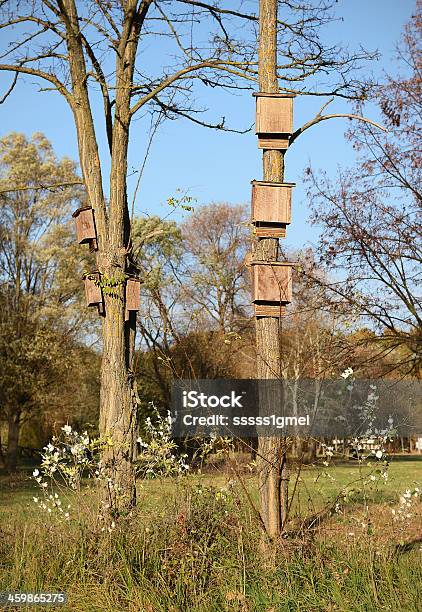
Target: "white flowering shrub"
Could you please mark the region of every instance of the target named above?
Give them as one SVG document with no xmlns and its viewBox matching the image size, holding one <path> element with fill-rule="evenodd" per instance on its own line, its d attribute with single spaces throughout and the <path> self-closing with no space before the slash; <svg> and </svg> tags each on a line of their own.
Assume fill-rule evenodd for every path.
<svg viewBox="0 0 422 612">
<path fill-rule="evenodd" d="M 378 410 L 377 403 L 379 398 L 376 385 L 370 384 L 366 398 L 362 400 L 360 405 L 354 405 L 353 409 L 358 411 L 360 424 L 358 429 L 359 434 L 351 438 L 345 437 L 341 439 L 334 438 L 328 443 L 319 443 L 323 458 L 322 462 L 323 468 L 314 479 L 315 483 L 321 478 L 334 482 L 336 480 L 335 473 L 327 469 L 335 458 L 343 459 L 352 457 L 354 461 L 350 464 L 352 471 L 357 465 L 359 473 L 358 479 L 355 474 L 351 483 L 343 487 L 337 494 L 333 504 L 333 513 L 340 513 L 345 505 L 358 500 L 362 503 L 366 517 L 365 522 L 360 525 L 366 529 L 368 534 L 372 533 L 372 529 L 369 514 L 369 498 L 380 485 L 384 485 L 388 479 L 389 460 L 386 450 L 386 444 L 395 434 L 393 419 L 389 418 L 384 428 L 378 430 L 375 425 Z M 339 376 L 345 382 L 339 389 L 339 403 L 342 407 L 347 406 L 347 398 L 353 397 L 352 393 L 355 384 L 353 368 L 348 368 Z M 343 416 L 338 420 L 344 420 Z"/>
<path fill-rule="evenodd" d="M 83 495 L 88 491 L 100 483 L 104 484 L 106 478 L 108 488 L 115 485 L 102 464 L 100 456 L 102 448 L 111 444 L 111 440 L 102 440 L 98 438 L 91 438 L 86 431 L 80 434 L 69 425 L 61 427 L 60 435 L 56 437 L 43 449 L 40 468 L 34 470 L 33 477 L 40 489 L 40 495 L 33 498 L 38 507 L 49 515 L 68 520 L 81 516 L 82 502 Z M 171 437 L 171 419 L 170 414 L 163 418 L 154 406 L 154 423 L 151 418 L 147 418 L 145 424 L 145 439 L 138 438 L 137 473 L 144 478 L 176 476 L 185 475 L 190 469 L 186 461 L 187 454 L 177 455 L 177 445 Z M 88 501 L 88 511 L 95 514 L 100 521 L 107 517 L 107 506 L 98 494 L 95 503 L 92 494 Z M 109 532 L 116 527 L 113 521 L 107 528 Z M 72 506 L 76 512 L 72 515 Z"/>
<path fill-rule="evenodd" d="M 210 438 L 202 440 L 195 454 L 193 459 L 199 462 L 199 467 L 198 472 L 201 473 L 201 470 L 204 464 L 212 458 L 216 462 L 223 457 L 227 457 L 230 452 L 234 450 L 234 446 L 233 439 L 227 437 L 215 435 L 210 435 Z"/>
<path fill-rule="evenodd" d="M 346 380 L 352 376 L 354 372 L 352 368 L 350 367 L 349 367 L 340 374 L 341 378 L 342 378 L 345 380 Z"/>
<path fill-rule="evenodd" d="M 385 448 L 387 441 L 391 440 L 395 433 L 394 425 L 392 417 L 389 418 L 385 428 L 378 430 L 374 425 L 377 415 L 377 402 L 379 398 L 376 392 L 378 388 L 372 383 L 369 388 L 369 392 L 366 398 L 361 405 L 354 406 L 354 409 L 358 411 L 361 424 L 360 431 L 360 435 L 340 440 L 334 439 L 330 445 L 323 443 L 321 447 L 324 457 L 323 465 L 328 466 L 332 458 L 336 455 L 343 454 L 346 449 L 352 450 L 354 454 L 354 458 L 361 464 L 365 463 L 370 466 L 372 461 L 375 459 L 377 464 L 377 472 L 383 479 L 387 480 L 387 474 L 386 469 L 380 469 L 380 465 L 383 464 L 384 468 L 388 467 L 388 461 Z M 354 387 L 353 368 L 347 368 L 340 376 L 345 382 L 345 386 L 344 391 L 352 392 Z M 343 393 L 340 389 L 338 394 L 343 395 Z M 376 479 L 372 476 L 371 480 Z"/>
<path fill-rule="evenodd" d="M 137 462 L 137 471 L 143 478 L 153 478 L 157 477 L 181 475 L 185 474 L 189 471 L 189 466 L 186 462 L 187 454 L 177 455 L 177 445 L 172 438 L 172 419 L 169 411 L 166 417 L 162 417 L 156 408 L 152 406 L 154 414 L 154 423 L 149 416 L 145 422 L 145 434 L 144 438 L 140 437 L 137 440 L 139 447 Z"/>
<path fill-rule="evenodd" d="M 399 503 L 397 507 L 392 509 L 393 520 L 397 521 L 406 522 L 407 520 L 412 518 L 416 504 L 420 502 L 422 498 L 422 491 L 416 486 L 413 490 L 408 489 L 400 495 L 399 499 Z"/>
<path fill-rule="evenodd" d="M 32 498 L 38 507 L 49 515 L 65 520 L 81 517 L 84 512 L 95 516 L 97 521 L 103 522 L 102 530 L 112 531 L 116 526 L 114 522 L 106 523 L 109 507 L 100 494 L 104 487 L 97 487 L 100 483 L 110 488 L 116 485 L 101 462 L 101 451 L 108 445 L 112 445 L 112 441 L 89 437 L 88 432 L 78 433 L 69 425 L 64 425 L 59 433 L 43 450 L 40 467 L 34 470 L 33 477 L 40 489 L 40 494 Z M 154 421 L 148 417 L 145 422 L 145 438 L 138 438 L 137 474 L 143 478 L 178 476 L 186 474 L 190 468 L 186 462 L 187 454 L 177 454 L 177 445 L 172 438 L 170 413 L 165 417 L 161 416 L 153 405 Z M 96 488 L 97 496 L 86 494 Z"/>
<path fill-rule="evenodd" d="M 86 431 L 81 434 L 72 429 L 71 425 L 64 425 L 61 430 L 60 435 L 53 437 L 51 442 L 42 451 L 40 469 L 33 470 L 33 477 L 40 489 L 40 496 L 36 496 L 32 499 L 42 510 L 66 520 L 71 518 L 70 511 L 73 505 L 68 501 L 73 501 L 69 492 L 77 493 L 81 491 L 82 481 L 85 478 L 96 480 L 101 479 L 101 463 L 99 459 L 99 453 L 103 444 L 99 439 L 90 438 Z M 67 498 L 67 503 L 64 503 L 63 498 Z"/>
</svg>

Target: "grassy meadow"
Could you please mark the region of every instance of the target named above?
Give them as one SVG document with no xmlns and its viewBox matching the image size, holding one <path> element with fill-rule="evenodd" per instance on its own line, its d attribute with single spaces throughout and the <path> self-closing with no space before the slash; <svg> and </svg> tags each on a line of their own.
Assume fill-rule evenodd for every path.
<svg viewBox="0 0 422 612">
<path fill-rule="evenodd" d="M 390 462 L 387 482 L 365 478 L 374 466 L 360 468 L 356 461 L 341 465 L 302 468 L 291 510 L 290 532 L 279 542 L 269 543 L 261 532 L 256 514 L 258 495 L 256 477 L 245 470 L 232 470 L 228 464 L 224 471 L 192 475 L 179 479 L 150 480 L 139 483 L 139 506 L 118 525 L 101 529 L 93 522 L 94 494 L 87 486 L 81 493 L 69 495 L 71 519 L 65 522 L 40 510 L 32 498 L 41 495 L 26 471 L 13 478 L 2 476 L 0 482 L 0 590 L 33 591 L 66 590 L 69 600 L 62 609 L 74 611 L 143 611 L 147 612 L 228 611 L 367 611 L 394 610 L 413 611 L 422 609 L 422 503 L 415 497 L 402 519 L 396 521 L 391 510 L 399 508 L 401 494 L 422 484 L 422 459 L 404 457 Z M 289 491 L 295 489 L 296 474 L 292 471 Z M 305 527 L 304 518 L 315 516 L 312 525 Z"/>
</svg>

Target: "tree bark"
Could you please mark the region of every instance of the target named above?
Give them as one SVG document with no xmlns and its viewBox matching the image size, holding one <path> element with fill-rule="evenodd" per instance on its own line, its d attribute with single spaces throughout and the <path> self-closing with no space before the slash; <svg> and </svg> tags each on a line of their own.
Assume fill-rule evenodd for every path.
<svg viewBox="0 0 422 612">
<path fill-rule="evenodd" d="M 288 505 L 288 482 L 285 445 L 278 437 L 265 438 L 261 437 L 258 444 L 258 465 L 261 512 L 268 534 L 273 537 L 280 533 L 285 521 Z M 277 0 L 260 0 L 259 29 L 259 87 L 261 92 L 274 93 L 278 91 L 277 68 Z M 274 379 L 281 379 L 281 330 L 280 319 L 275 317 L 258 317 L 256 324 L 257 376 L 259 380 Z M 263 173 L 264 181 L 282 182 L 284 177 L 284 152 L 276 150 L 263 150 Z M 259 238 L 255 248 L 254 260 L 276 261 L 278 257 L 278 238 Z M 260 395 L 260 410 L 265 413 L 271 409 L 270 403 L 275 399 L 264 390 Z"/>
<path fill-rule="evenodd" d="M 100 411 L 100 437 L 106 442 L 102 456 L 102 463 L 108 479 L 104 498 L 113 516 L 132 508 L 136 502 L 135 471 L 133 461 L 136 449 L 136 437 L 137 407 L 136 398 L 133 387 L 134 377 L 129 358 L 133 336 L 129 326 L 133 327 L 133 323 L 124 321 L 123 297 L 105 296 L 106 316 L 103 323 L 103 354 L 101 374 Z M 135 313 L 131 312 L 131 319 L 135 318 Z"/>
<path fill-rule="evenodd" d="M 20 428 L 20 419 L 21 415 L 20 411 L 9 413 L 8 422 L 8 441 L 6 457 L 6 468 L 9 473 L 16 472 L 17 466 L 17 461 L 18 447 Z"/>
</svg>

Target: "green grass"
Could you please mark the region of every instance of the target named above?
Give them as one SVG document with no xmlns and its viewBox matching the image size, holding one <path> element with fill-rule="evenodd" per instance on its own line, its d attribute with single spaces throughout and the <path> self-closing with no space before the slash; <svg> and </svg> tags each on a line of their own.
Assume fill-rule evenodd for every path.
<svg viewBox="0 0 422 612">
<path fill-rule="evenodd" d="M 320 510 L 330 499 L 334 499 L 340 489 L 354 486 L 363 476 L 371 471 L 375 464 L 370 467 L 364 465 L 360 468 L 356 461 L 345 464 L 335 465 L 328 467 L 303 467 L 300 476 L 303 483 L 298 485 L 297 494 L 301 500 L 312 499 L 310 506 Z M 388 481 L 382 484 L 376 483 L 366 490 L 371 503 L 395 503 L 402 492 L 418 484 L 422 487 L 422 457 L 393 459 L 388 469 Z M 11 481 L 6 475 L 0 476 L 0 518 L 9 513 L 25 513 L 33 510 L 32 497 L 39 495 L 39 489 L 31 478 L 31 471 L 21 473 L 17 479 Z M 145 480 L 138 486 L 138 497 L 141 504 L 147 511 L 158 510 L 163 502 L 174 489 L 174 480 Z M 236 477 L 231 471 L 227 475 L 219 473 L 196 475 L 189 477 L 193 483 L 211 484 L 216 487 L 224 487 L 227 481 Z M 255 502 L 259 502 L 255 476 L 242 476 Z M 291 472 L 290 491 L 292 492 L 296 478 L 296 471 Z"/>
<path fill-rule="evenodd" d="M 333 499 L 339 490 L 354 487 L 358 488 L 361 478 L 372 471 L 376 466 L 373 461 L 371 467 L 365 465 L 360 468 L 358 464 L 353 461 L 346 465 L 337 465 L 331 468 L 321 469 L 312 468 L 304 470 L 301 474 L 305 486 L 301 492 L 303 498 L 303 490 L 307 489 L 314 504 L 319 507 L 328 499 Z M 414 487 L 417 483 L 422 484 L 422 456 L 420 460 L 416 459 L 410 460 L 394 460 L 389 464 L 387 481 L 381 483 L 377 482 L 366 488 L 366 493 L 372 503 L 393 503 L 397 501 L 398 497 L 405 489 Z M 328 474 L 320 477 L 321 472 Z"/>
<path fill-rule="evenodd" d="M 348 612 L 413 611 L 421 609 L 422 560 L 421 537 L 422 512 L 419 504 L 405 524 L 393 524 L 390 506 L 395 505 L 401 492 L 422 483 L 422 460 L 392 461 L 387 483 L 374 485 L 350 496 L 339 514 L 331 517 L 316 529 L 270 544 L 262 536 L 253 511 L 237 483 L 233 494 L 222 499 L 218 492 L 234 474 L 192 475 L 182 484 L 172 480 L 146 481 L 139 486 L 139 508 L 112 532 L 95 530 L 90 520 L 60 524 L 40 514 L 31 498 L 40 492 L 23 476 L 11 483 L 6 477 L 0 478 L 0 590 L 67 590 L 70 602 L 66 609 L 73 612 L 84 611 L 206 612 L 235 611 L 241 612 L 340 611 Z M 307 468 L 302 471 L 293 516 L 304 516 L 323 507 L 343 489 L 360 480 L 364 470 L 352 463 L 323 469 Z M 255 477 L 247 476 L 244 481 L 254 500 L 258 498 Z M 292 473 L 290 489 L 296 479 Z"/>
</svg>

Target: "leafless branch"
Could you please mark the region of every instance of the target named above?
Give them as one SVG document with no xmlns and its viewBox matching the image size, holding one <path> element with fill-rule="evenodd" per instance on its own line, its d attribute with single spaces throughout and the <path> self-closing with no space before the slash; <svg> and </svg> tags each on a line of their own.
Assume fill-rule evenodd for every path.
<svg viewBox="0 0 422 612">
<path fill-rule="evenodd" d="M 73 105 L 72 96 L 61 81 L 55 75 L 45 72 L 41 70 L 18 65 L 0 64 L 0 70 L 5 71 L 26 74 L 35 76 L 51 82 L 59 92 L 63 94 L 68 101 L 71 106 Z"/>
<path fill-rule="evenodd" d="M 248 66 L 248 64 L 229 62 L 222 60 L 220 61 L 205 61 L 182 69 L 165 79 L 148 94 L 135 103 L 131 110 L 131 114 L 132 116 L 143 106 L 152 99 L 156 97 L 159 93 L 172 84 L 186 75 L 193 72 L 208 68 L 217 70 L 254 81 L 256 81 L 256 78 L 250 76 L 241 70 L 242 66 Z M 236 69 L 237 67 L 241 69 Z"/>
<path fill-rule="evenodd" d="M 12 92 L 17 82 L 19 74 L 20 73 L 16 72 L 14 77 L 12 83 L 9 88 L 0 100 L 0 104 L 3 104 Z"/>
<path fill-rule="evenodd" d="M 178 2 L 195 6 L 206 9 L 211 13 L 218 13 L 237 17 L 257 22 L 258 18 L 257 16 L 239 12 L 234 10 L 224 9 L 217 6 L 195 0 L 176 0 Z"/>
<path fill-rule="evenodd" d="M 225 119 L 224 115 L 219 123 L 211 123 L 203 121 L 192 116 L 189 111 L 185 111 L 175 106 L 170 105 L 166 104 L 161 101 L 156 97 L 155 100 L 160 107 L 161 107 L 165 114 L 174 114 L 187 119 L 192 122 L 207 128 L 216 129 L 223 131 L 234 133 L 243 134 L 250 132 L 253 126 L 250 127 L 244 130 L 237 130 L 233 128 L 229 128 L 225 127 Z"/>
<path fill-rule="evenodd" d="M 324 115 L 322 114 L 325 109 L 332 102 L 334 98 L 332 98 L 323 105 L 317 115 L 311 120 L 306 123 L 294 132 L 291 136 L 289 140 L 290 145 L 305 131 L 311 127 L 321 122 L 329 119 L 338 118 L 347 118 L 351 120 L 356 120 L 364 122 L 374 126 L 383 131 L 388 132 L 387 128 L 368 118 L 355 114 L 344 113 L 340 113 Z"/>
<path fill-rule="evenodd" d="M 53 190 L 59 188 L 67 187 L 77 185 L 84 185 L 83 181 L 66 181 L 68 182 L 63 182 L 45 185 L 43 184 L 27 186 L 13 186 L 7 189 L 0 189 L 0 194 L 2 194 L 19 191 L 44 190 Z"/>
</svg>

